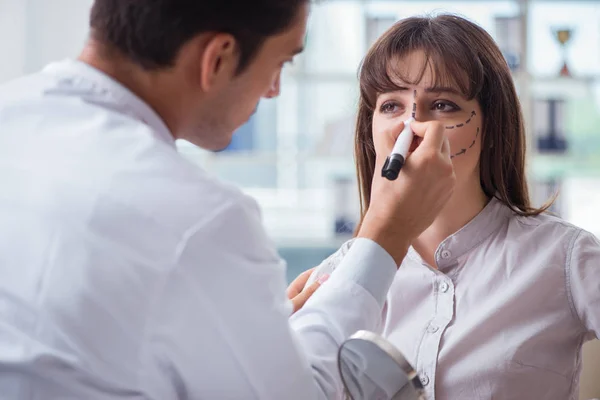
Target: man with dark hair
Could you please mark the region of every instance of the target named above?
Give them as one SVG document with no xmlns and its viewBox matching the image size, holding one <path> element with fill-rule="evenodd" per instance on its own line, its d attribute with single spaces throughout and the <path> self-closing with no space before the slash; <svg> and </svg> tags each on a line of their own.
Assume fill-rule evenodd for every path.
<svg viewBox="0 0 600 400">
<path fill-rule="evenodd" d="M 302 50 L 309 9 L 308 0 L 95 0 L 91 14 L 91 35 L 79 59 L 53 63 L 38 73 L 7 83 L 0 91 L 0 394 L 8 400 L 43 399 L 324 399 L 341 388 L 336 366 L 336 354 L 339 344 L 358 329 L 377 330 L 389 286 L 411 242 L 432 221 L 452 192 L 454 181 L 447 142 L 440 124 L 414 125 L 423 138 L 396 181 L 389 182 L 375 172 L 369 210 L 350 252 L 326 282 L 291 319 L 292 305 L 285 293 L 284 265 L 264 232 L 256 203 L 236 189 L 215 180 L 177 154 L 174 140 L 183 138 L 209 151 L 226 147 L 235 129 L 249 118 L 261 98 L 278 96 L 281 68 Z M 401 121 L 387 137 L 388 154 L 402 126 Z M 377 160 L 378 172 L 386 160 Z"/>
</svg>

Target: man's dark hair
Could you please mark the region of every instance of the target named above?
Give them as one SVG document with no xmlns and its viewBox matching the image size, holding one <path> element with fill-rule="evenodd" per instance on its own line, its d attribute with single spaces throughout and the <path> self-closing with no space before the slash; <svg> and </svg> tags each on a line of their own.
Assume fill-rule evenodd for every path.
<svg viewBox="0 0 600 400">
<path fill-rule="evenodd" d="M 115 49 L 145 69 L 158 69 L 172 66 L 182 46 L 194 37 L 203 32 L 220 32 L 232 34 L 238 43 L 239 57 L 238 73 L 242 72 L 252 60 L 267 38 L 285 31 L 293 22 L 303 4 L 309 0 L 95 0 L 91 12 L 90 24 L 93 38 Z"/>
</svg>

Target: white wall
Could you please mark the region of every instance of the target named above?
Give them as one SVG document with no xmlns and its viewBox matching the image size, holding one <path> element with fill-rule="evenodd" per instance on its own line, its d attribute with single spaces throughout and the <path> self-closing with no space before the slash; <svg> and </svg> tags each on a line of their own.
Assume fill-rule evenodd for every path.
<svg viewBox="0 0 600 400">
<path fill-rule="evenodd" d="M 24 72 L 25 52 L 26 28 L 26 6 L 27 2 L 23 0 L 0 0 L 0 83 L 19 76 Z"/>
<path fill-rule="evenodd" d="M 0 83 L 27 73 L 37 71 L 49 62 L 77 56 L 88 35 L 89 10 L 93 0 L 0 0 Z"/>
</svg>

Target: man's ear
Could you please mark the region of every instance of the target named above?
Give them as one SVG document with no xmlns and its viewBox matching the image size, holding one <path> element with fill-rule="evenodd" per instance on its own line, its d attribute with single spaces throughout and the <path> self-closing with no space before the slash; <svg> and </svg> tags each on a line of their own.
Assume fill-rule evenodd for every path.
<svg viewBox="0 0 600 400">
<path fill-rule="evenodd" d="M 202 90 L 206 92 L 230 79 L 236 73 L 239 58 L 235 39 L 232 35 L 221 33 L 213 36 L 205 43 L 204 51 L 202 53 L 200 61 L 200 83 Z"/>
</svg>

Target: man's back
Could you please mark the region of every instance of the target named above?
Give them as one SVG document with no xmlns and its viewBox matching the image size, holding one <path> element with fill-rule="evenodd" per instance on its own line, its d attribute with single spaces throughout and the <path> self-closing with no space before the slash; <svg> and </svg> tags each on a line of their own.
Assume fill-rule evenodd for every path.
<svg viewBox="0 0 600 400">
<path fill-rule="evenodd" d="M 206 224 L 225 207 L 254 207 L 241 193 L 212 181 L 178 155 L 165 126 L 135 98 L 118 98 L 129 95 L 123 87 L 105 87 L 103 82 L 96 83 L 94 72 L 82 63 L 66 62 L 52 67 L 0 89 L 0 329 L 0 392 L 12 399 L 97 398 L 175 397 L 173 393 L 183 389 L 172 386 L 170 377 L 163 385 L 157 377 L 179 372 L 173 366 L 175 362 L 148 343 L 155 330 L 148 327 L 159 317 L 161 300 L 170 286 L 188 234 Z M 198 259 L 198 268 L 211 268 L 208 253 L 205 259 Z M 143 380 L 156 380 L 149 391 Z M 273 251 L 274 265 L 279 262 Z"/>
</svg>

